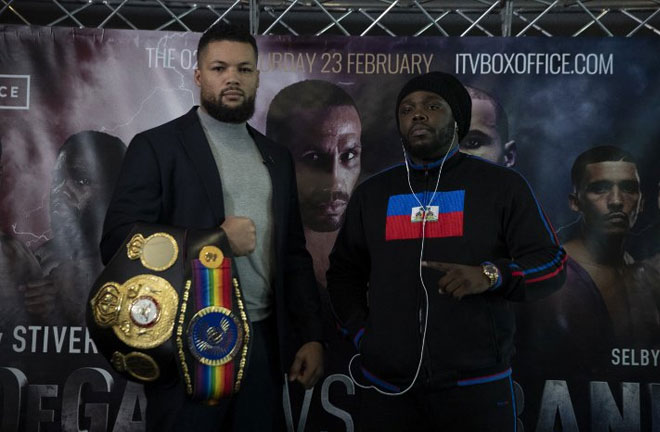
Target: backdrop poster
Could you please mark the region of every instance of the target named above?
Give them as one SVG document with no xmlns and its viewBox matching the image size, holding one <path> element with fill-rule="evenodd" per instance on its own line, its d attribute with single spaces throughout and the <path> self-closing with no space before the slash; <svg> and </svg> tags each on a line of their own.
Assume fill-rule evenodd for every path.
<svg viewBox="0 0 660 432">
<path fill-rule="evenodd" d="M 252 125 L 290 147 L 295 159 L 308 246 L 313 256 L 329 333 L 333 328 L 325 287 L 327 255 L 342 219 L 342 210 L 355 185 L 372 174 L 403 160 L 393 110 L 398 89 L 412 76 L 436 69 L 453 73 L 471 87 L 483 110 L 499 108 L 461 147 L 523 173 L 564 242 L 579 239 L 588 217 L 578 201 L 571 201 L 571 168 L 578 154 L 598 145 L 616 145 L 635 157 L 633 177 L 641 179 L 641 192 L 629 191 L 625 203 L 613 210 L 626 243 L 612 252 L 605 243 L 595 249 L 620 257 L 626 265 L 596 269 L 574 257 L 573 275 L 562 291 L 584 293 L 563 309 L 518 305 L 519 351 L 514 364 L 520 430 L 660 431 L 660 361 L 659 280 L 658 180 L 660 97 L 660 43 L 656 39 L 295 37 L 259 37 L 261 78 Z M 101 266 L 97 245 L 108 196 L 126 146 L 135 134 L 179 116 L 200 100 L 193 78 L 198 34 L 158 32 L 0 26 L 0 133 L 2 172 L 0 194 L 0 423 L 3 431 L 61 430 L 144 431 L 145 398 L 141 386 L 121 380 L 97 351 L 83 320 L 88 291 Z M 359 390 L 347 374 L 347 364 L 354 352 L 351 344 L 334 335 L 329 344 L 326 376 L 307 393 L 293 385 L 282 394 L 289 431 L 353 431 L 357 423 Z M 345 96 L 343 107 L 304 106 L 304 101 L 337 91 Z M 281 91 L 303 80 L 307 97 L 292 105 Z M 286 139 L 276 128 L 276 118 L 289 122 Z M 336 129 L 325 134 L 320 126 Z"/>
</svg>

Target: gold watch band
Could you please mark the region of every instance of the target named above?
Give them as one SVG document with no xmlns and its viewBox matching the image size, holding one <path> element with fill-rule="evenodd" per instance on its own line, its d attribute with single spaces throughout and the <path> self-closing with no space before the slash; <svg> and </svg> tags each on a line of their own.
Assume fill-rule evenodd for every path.
<svg viewBox="0 0 660 432">
<path fill-rule="evenodd" d="M 482 264 L 482 271 L 486 278 L 488 278 L 489 282 L 488 289 L 492 288 L 497 283 L 499 276 L 499 271 L 495 265 L 491 263 Z"/>
</svg>

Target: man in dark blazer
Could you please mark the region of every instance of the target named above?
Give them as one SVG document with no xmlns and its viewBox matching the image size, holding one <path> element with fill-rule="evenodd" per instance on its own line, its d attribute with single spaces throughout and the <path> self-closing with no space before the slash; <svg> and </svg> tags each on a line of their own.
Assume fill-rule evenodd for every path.
<svg viewBox="0 0 660 432">
<path fill-rule="evenodd" d="M 270 141 L 245 123 L 254 113 L 254 101 L 259 80 L 256 42 L 248 32 L 221 23 L 207 30 L 200 39 L 195 80 L 201 91 L 201 106 L 170 122 L 137 135 L 130 144 L 106 218 L 101 246 L 103 260 L 106 264 L 122 246 L 132 226 L 138 221 L 195 229 L 222 228 L 233 253 L 244 292 L 247 313 L 253 327 L 251 351 L 245 377 L 240 390 L 232 399 L 214 406 L 203 405 L 186 399 L 181 377 L 172 377 L 171 385 L 147 386 L 147 429 L 160 431 L 277 430 L 282 427 L 281 399 L 284 370 L 288 371 L 288 378 L 310 389 L 323 373 L 323 356 L 320 305 L 310 257 L 306 250 L 298 203 L 293 161 L 287 149 Z"/>
</svg>

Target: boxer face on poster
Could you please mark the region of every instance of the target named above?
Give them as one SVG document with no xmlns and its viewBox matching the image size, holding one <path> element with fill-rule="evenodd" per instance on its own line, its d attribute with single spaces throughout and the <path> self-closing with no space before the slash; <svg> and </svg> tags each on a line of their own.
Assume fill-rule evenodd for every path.
<svg viewBox="0 0 660 432">
<path fill-rule="evenodd" d="M 506 167 L 510 167 L 515 164 L 517 153 L 515 141 L 508 139 L 508 119 L 505 112 L 492 96 L 479 88 L 467 87 L 472 101 L 471 122 L 469 131 L 466 137 L 461 141 L 460 148 L 462 152 L 477 156 Z"/>
<path fill-rule="evenodd" d="M 581 214 L 587 229 L 607 235 L 626 235 L 635 223 L 642 205 L 639 176 L 635 164 L 631 162 L 621 161 L 606 161 L 585 165 L 584 176 L 577 190 L 569 196 L 571 209 Z"/>
<path fill-rule="evenodd" d="M 315 231 L 324 232 L 337 230 L 341 225 L 348 201 L 360 175 L 361 147 L 361 123 L 357 112 L 353 106 L 336 106 L 325 109 L 313 110 L 301 113 L 296 116 L 302 125 L 293 135 L 290 146 L 295 162 L 301 212 L 304 225 Z"/>
<path fill-rule="evenodd" d="M 293 84 L 281 90 L 273 100 L 269 109 L 267 123 L 267 133 L 268 137 L 288 147 L 294 157 L 300 207 L 303 224 L 307 230 L 319 232 L 334 232 L 340 228 L 350 196 L 359 178 L 361 165 L 361 120 L 353 100 L 343 89 L 329 82 L 318 80 L 308 80 Z"/>
<path fill-rule="evenodd" d="M 196 84 L 200 89 L 200 100 L 202 108 L 210 115 L 220 121 L 231 123 L 242 123 L 251 118 L 255 109 L 255 99 L 259 81 L 259 73 L 257 69 L 257 56 L 255 50 L 249 43 L 229 41 L 213 41 L 208 44 L 198 56 L 199 68 L 194 70 L 194 79 Z"/>
<path fill-rule="evenodd" d="M 59 250 L 69 256 L 85 256 L 97 254 L 103 220 L 125 151 L 125 145 L 117 138 L 100 132 L 86 131 L 71 136 L 62 147 L 58 155 L 53 173 L 50 198 L 51 229 Z"/>
</svg>

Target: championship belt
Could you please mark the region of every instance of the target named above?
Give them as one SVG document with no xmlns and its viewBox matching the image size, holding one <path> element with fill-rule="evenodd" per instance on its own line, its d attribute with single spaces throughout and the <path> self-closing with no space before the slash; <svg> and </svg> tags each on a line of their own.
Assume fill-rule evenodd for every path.
<svg viewBox="0 0 660 432">
<path fill-rule="evenodd" d="M 92 336 L 100 352 L 108 359 L 115 370 L 126 378 L 143 383 L 168 383 L 180 376 L 184 383 L 185 391 L 190 398 L 210 404 L 214 404 L 238 391 L 244 374 L 249 349 L 251 330 L 247 317 L 238 277 L 227 240 L 222 230 L 188 230 L 155 225 L 137 224 L 124 242 L 125 247 L 118 251 L 95 282 L 88 301 L 87 321 Z"/>
</svg>

